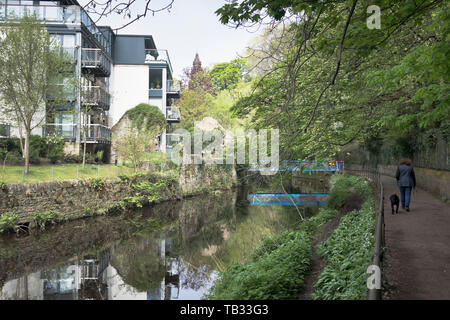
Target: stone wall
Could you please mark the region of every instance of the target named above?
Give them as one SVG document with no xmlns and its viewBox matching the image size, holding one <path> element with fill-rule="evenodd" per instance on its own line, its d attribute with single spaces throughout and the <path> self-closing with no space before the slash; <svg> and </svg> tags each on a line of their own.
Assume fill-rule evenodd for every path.
<svg viewBox="0 0 450 320">
<path fill-rule="evenodd" d="M 176 199 L 180 199 L 184 196 L 191 196 L 214 190 L 231 188 L 236 185 L 236 173 L 233 167 L 225 169 L 220 166 L 181 167 L 179 178 L 163 174 L 151 173 L 138 176 L 131 179 L 97 179 L 31 183 L 5 184 L 0 191 L 0 215 L 9 212 L 15 212 L 19 217 L 19 223 L 33 222 L 35 212 L 47 212 L 51 210 L 60 213 L 64 220 L 72 220 L 91 216 L 107 214 L 118 206 L 123 206 L 127 197 L 135 197 L 138 192 L 132 185 L 146 182 L 155 183 L 159 181 L 166 181 L 166 186 L 158 190 L 157 200 L 150 200 L 151 203 Z"/>
<path fill-rule="evenodd" d="M 450 201 L 450 172 L 442 170 L 436 170 L 424 168 L 414 167 L 414 170 L 418 187 L 423 189 L 429 192 L 441 200 L 448 202 Z M 379 165 L 378 168 L 381 174 L 393 177 L 395 177 L 397 166 L 391 165 Z M 360 169 L 363 167 L 356 165 L 352 165 L 351 168 L 354 169 Z"/>
<path fill-rule="evenodd" d="M 416 175 L 417 186 L 431 193 L 435 196 L 441 200 L 450 201 L 450 171 L 438 170 L 414 167 L 415 177 Z M 395 177 L 397 167 L 392 165 L 386 166 L 381 166 L 381 165 L 377 167 L 381 173 L 388 176 Z"/>
</svg>

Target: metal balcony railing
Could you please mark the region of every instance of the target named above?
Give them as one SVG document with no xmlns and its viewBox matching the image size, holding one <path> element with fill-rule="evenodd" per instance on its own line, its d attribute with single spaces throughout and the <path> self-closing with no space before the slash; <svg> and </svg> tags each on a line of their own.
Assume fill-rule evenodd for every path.
<svg viewBox="0 0 450 320">
<path fill-rule="evenodd" d="M 83 87 L 82 94 L 81 99 L 82 97 L 82 104 L 89 106 L 93 106 L 101 108 L 107 111 L 109 110 L 111 97 L 109 93 L 106 90 L 99 86 L 92 86 L 90 87 Z"/>
<path fill-rule="evenodd" d="M 43 128 L 43 136 L 45 137 L 51 135 L 55 135 L 64 138 L 65 140 L 74 141 L 76 140 L 77 129 L 77 125 L 75 124 L 46 124 Z"/>
<path fill-rule="evenodd" d="M 80 126 L 80 138 L 81 142 L 94 143 L 111 143 L 111 129 L 103 125 L 97 124 L 91 124 L 86 126 Z M 75 141 L 77 137 L 78 124 L 46 124 L 43 128 L 43 136 L 56 135 L 70 141 Z"/>
<path fill-rule="evenodd" d="M 56 85 L 51 85 L 50 88 L 47 93 L 47 100 L 52 102 L 57 101 L 59 103 L 63 101 L 72 101 L 72 102 L 77 100 L 77 96 L 75 88 L 71 85 L 59 84 L 54 84 Z"/>
<path fill-rule="evenodd" d="M 146 49 L 145 52 L 145 63 L 163 62 L 166 62 L 169 67 L 171 74 L 173 74 L 173 71 L 169 55 L 167 50 L 157 49 Z"/>
<path fill-rule="evenodd" d="M 111 141 L 111 129 L 103 125 L 97 124 L 92 124 L 85 127 L 81 126 L 81 141 L 84 142 L 86 136 L 86 142 L 95 143 L 110 143 Z M 86 130 L 86 134 L 85 135 L 84 130 Z"/>
<path fill-rule="evenodd" d="M 179 108 L 177 107 L 167 107 L 166 110 L 166 119 L 171 122 L 180 122 L 181 120 L 181 112 Z"/>
<path fill-rule="evenodd" d="M 111 71 L 111 63 L 102 51 L 101 49 L 95 48 L 82 48 L 81 61 L 82 68 L 91 69 L 95 73 L 100 74 L 104 76 L 109 76 Z"/>
<path fill-rule="evenodd" d="M 45 23 L 49 23 L 53 24 L 57 23 L 66 24 L 82 24 L 92 35 L 109 55 L 111 55 L 111 42 L 97 26 L 87 13 L 80 6 L 46 5 L 20 4 L 5 4 L 4 1 L 0 1 L 0 20 L 12 20 L 21 18 L 25 16 L 31 16 L 34 14 Z"/>
<path fill-rule="evenodd" d="M 37 18 L 45 22 L 58 23 L 80 23 L 80 9 L 73 6 L 59 6 L 49 5 L 39 6 L 31 4 L 4 4 L 4 0 L 0 4 L 0 20 L 12 20 L 35 14 Z"/>
<path fill-rule="evenodd" d="M 181 92 L 181 85 L 178 81 L 178 83 L 176 83 L 172 80 L 168 80 L 167 83 L 167 93 L 171 93 L 180 94 Z"/>
</svg>

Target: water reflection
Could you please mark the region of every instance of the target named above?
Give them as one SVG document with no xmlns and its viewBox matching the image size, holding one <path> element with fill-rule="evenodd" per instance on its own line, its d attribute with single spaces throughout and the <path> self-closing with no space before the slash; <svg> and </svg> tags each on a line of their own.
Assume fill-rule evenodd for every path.
<svg viewBox="0 0 450 320">
<path fill-rule="evenodd" d="M 219 272 L 234 262 L 244 262 L 263 236 L 273 235 L 300 222 L 296 208 L 279 206 L 267 207 L 250 206 L 247 200 L 249 191 L 236 190 L 235 192 L 226 192 L 163 204 L 114 217 L 101 217 L 68 223 L 24 238 L 4 237 L 0 239 L 0 299 L 77 300 L 168 300 L 172 299 L 191 300 L 200 299 L 211 287 Z M 318 210 L 314 207 L 302 207 L 303 214 L 310 216 Z"/>
</svg>

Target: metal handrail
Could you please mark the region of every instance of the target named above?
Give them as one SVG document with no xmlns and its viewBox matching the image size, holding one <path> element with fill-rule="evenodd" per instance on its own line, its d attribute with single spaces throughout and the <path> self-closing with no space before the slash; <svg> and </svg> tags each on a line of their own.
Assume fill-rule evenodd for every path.
<svg viewBox="0 0 450 320">
<path fill-rule="evenodd" d="M 352 169 L 346 168 L 345 171 L 350 171 L 351 174 L 359 175 L 366 178 L 377 187 L 378 191 L 379 202 L 378 209 L 376 213 L 376 225 L 375 234 L 374 247 L 372 255 L 372 265 L 378 267 L 380 271 L 380 285 L 382 282 L 382 263 L 384 254 L 385 242 L 385 232 L 384 209 L 384 188 L 381 179 L 381 175 L 379 171 L 374 168 Z M 382 289 L 373 288 L 375 289 L 368 289 L 367 300 L 382 300 Z"/>
<path fill-rule="evenodd" d="M 180 83 L 176 83 L 172 80 L 167 80 L 167 92 L 177 92 L 177 93 L 181 91 L 181 85 Z"/>
<path fill-rule="evenodd" d="M 162 49 L 145 49 L 145 63 L 151 63 L 152 61 L 159 62 L 163 61 L 167 63 L 169 67 L 170 72 L 172 75 L 173 71 L 171 61 L 169 55 L 168 50 Z"/>
<path fill-rule="evenodd" d="M 108 73 L 110 73 L 111 69 L 111 63 L 101 49 L 97 48 L 82 48 L 81 50 L 82 54 L 81 55 L 81 59 L 82 67 L 87 68 L 102 68 Z"/>
<path fill-rule="evenodd" d="M 105 89 L 100 86 L 83 86 L 82 103 L 86 105 L 97 105 L 109 109 L 111 96 Z"/>
<path fill-rule="evenodd" d="M 180 108 L 176 107 L 167 107 L 166 110 L 166 119 L 169 120 L 180 121 L 181 119 L 181 113 Z"/>
</svg>

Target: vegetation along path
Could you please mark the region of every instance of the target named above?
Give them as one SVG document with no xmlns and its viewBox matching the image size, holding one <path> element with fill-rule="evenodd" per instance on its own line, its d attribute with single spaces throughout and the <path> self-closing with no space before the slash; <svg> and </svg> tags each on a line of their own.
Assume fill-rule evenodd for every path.
<svg viewBox="0 0 450 320">
<path fill-rule="evenodd" d="M 387 250 L 385 273 L 385 279 L 389 285 L 385 299 L 450 299 L 450 206 L 434 197 L 429 193 L 419 188 L 412 195 L 410 213 L 400 208 L 399 214 L 392 215 L 389 199 L 390 194 L 400 195 L 394 178 L 383 176 L 383 183 L 385 190 L 385 234 Z"/>
</svg>

